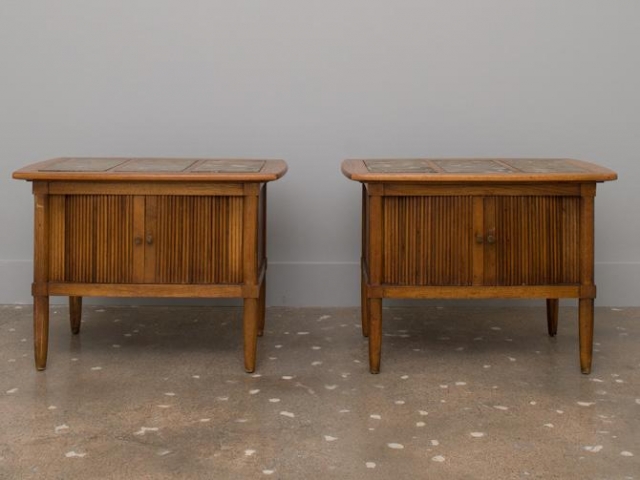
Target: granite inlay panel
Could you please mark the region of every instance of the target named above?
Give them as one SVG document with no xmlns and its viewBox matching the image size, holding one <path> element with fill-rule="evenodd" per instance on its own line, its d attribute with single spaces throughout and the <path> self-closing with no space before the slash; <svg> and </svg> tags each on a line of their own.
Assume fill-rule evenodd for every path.
<svg viewBox="0 0 640 480">
<path fill-rule="evenodd" d="M 438 173 L 427 160 L 365 160 L 364 162 L 369 172 L 374 173 Z"/>
<path fill-rule="evenodd" d="M 127 159 L 99 158 L 67 158 L 39 170 L 39 171 L 62 172 L 105 172 L 127 161 Z"/>
<path fill-rule="evenodd" d="M 566 160 L 544 159 L 510 159 L 503 162 L 520 171 L 526 173 L 559 173 L 586 172 L 587 170 Z"/>
<path fill-rule="evenodd" d="M 114 169 L 114 171 L 123 172 L 182 172 L 195 163 L 195 160 L 183 159 L 160 159 L 135 159 L 121 165 Z"/>
<path fill-rule="evenodd" d="M 205 160 L 196 166 L 191 172 L 206 172 L 229 173 L 257 173 L 261 171 L 265 162 L 261 160 Z"/>
</svg>

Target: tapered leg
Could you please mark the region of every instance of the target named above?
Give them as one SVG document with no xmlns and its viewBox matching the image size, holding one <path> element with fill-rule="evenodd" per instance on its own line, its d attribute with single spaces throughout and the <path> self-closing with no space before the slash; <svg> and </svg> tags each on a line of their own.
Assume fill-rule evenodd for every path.
<svg viewBox="0 0 640 480">
<path fill-rule="evenodd" d="M 262 284 L 260 290 L 260 295 L 258 301 L 259 305 L 258 316 L 258 329 L 257 336 L 263 336 L 265 324 L 266 310 L 266 279 L 263 278 Z"/>
<path fill-rule="evenodd" d="M 554 337 L 557 333 L 558 318 L 559 304 L 559 299 L 546 299 L 547 315 L 547 320 L 548 332 L 549 336 Z"/>
<path fill-rule="evenodd" d="M 593 339 L 594 319 L 593 311 L 594 305 L 594 299 L 579 299 L 579 337 L 580 363 L 582 374 L 588 374 L 591 372 Z"/>
<path fill-rule="evenodd" d="M 375 374 L 380 372 L 381 347 L 382 327 L 382 299 L 378 298 L 374 298 L 368 300 L 369 324 L 369 352 L 370 372 Z"/>
<path fill-rule="evenodd" d="M 42 370 L 46 369 L 48 349 L 49 319 L 49 296 L 36 296 L 34 299 L 34 309 L 33 313 L 34 317 L 34 342 L 35 364 L 37 370 Z"/>
<path fill-rule="evenodd" d="M 82 311 L 82 296 L 70 296 L 69 299 L 70 323 L 71 330 L 73 334 L 77 334 L 80 332 Z"/>
<path fill-rule="evenodd" d="M 256 298 L 244 298 L 243 326 L 244 348 L 244 363 L 245 369 L 248 373 L 252 373 L 255 369 L 256 359 L 257 339 L 259 319 L 259 300 Z"/>
<path fill-rule="evenodd" d="M 361 313 L 362 333 L 364 337 L 369 337 L 370 326 L 368 308 L 368 292 L 367 288 L 366 277 L 362 269 L 361 282 Z"/>
</svg>

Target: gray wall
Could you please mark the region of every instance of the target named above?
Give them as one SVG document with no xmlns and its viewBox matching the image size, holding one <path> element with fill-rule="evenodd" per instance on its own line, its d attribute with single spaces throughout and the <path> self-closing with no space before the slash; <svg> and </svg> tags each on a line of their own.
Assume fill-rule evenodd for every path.
<svg viewBox="0 0 640 480">
<path fill-rule="evenodd" d="M 28 183 L 10 180 L 10 172 L 28 163 L 61 155 L 267 157 L 287 159 L 290 169 L 286 177 L 269 187 L 269 303 L 277 305 L 357 305 L 358 286 L 360 187 L 342 177 L 338 166 L 345 157 L 486 156 L 569 156 L 598 162 L 619 172 L 620 180 L 600 186 L 596 203 L 596 271 L 600 305 L 640 305 L 640 225 L 636 208 L 640 201 L 640 167 L 636 159 L 640 149 L 640 27 L 640 1 L 544 0 L 374 1 L 370 0 L 270 1 L 68 0 L 48 1 L 2 0 L 0 7 L 0 303 L 29 302 L 32 250 L 32 200 Z"/>
</svg>

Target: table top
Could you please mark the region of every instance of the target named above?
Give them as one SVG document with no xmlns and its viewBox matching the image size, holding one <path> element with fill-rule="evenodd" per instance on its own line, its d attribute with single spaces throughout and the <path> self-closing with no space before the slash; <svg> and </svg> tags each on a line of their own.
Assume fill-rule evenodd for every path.
<svg viewBox="0 0 640 480">
<path fill-rule="evenodd" d="M 34 181 L 185 181 L 244 182 L 266 182 L 275 180 L 283 176 L 287 170 L 287 164 L 282 160 L 236 159 L 157 158 L 141 158 L 83 157 L 77 158 L 61 157 L 29 165 L 13 173 L 13 178 Z"/>
<path fill-rule="evenodd" d="M 344 160 L 342 164 L 342 172 L 351 180 L 363 182 L 529 182 L 552 181 L 569 182 L 592 181 L 602 182 L 617 179 L 617 174 L 613 171 L 592 163 L 573 159 L 531 158 L 436 158 L 432 159 L 354 159 Z"/>
</svg>

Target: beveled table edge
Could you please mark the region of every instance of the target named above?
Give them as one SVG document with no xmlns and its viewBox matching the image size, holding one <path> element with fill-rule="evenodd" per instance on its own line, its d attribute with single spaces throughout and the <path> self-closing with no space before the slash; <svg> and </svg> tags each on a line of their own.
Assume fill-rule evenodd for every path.
<svg viewBox="0 0 640 480">
<path fill-rule="evenodd" d="M 21 180 L 34 181 L 146 181 L 171 182 L 175 181 L 204 182 L 265 182 L 274 181 L 285 175 L 288 169 L 287 163 L 280 159 L 242 158 L 202 158 L 180 157 L 58 157 L 31 164 L 13 172 L 12 178 Z M 42 171 L 41 169 L 56 162 L 71 158 L 102 159 L 120 159 L 124 162 L 132 159 L 147 160 L 192 160 L 193 164 L 185 171 L 179 172 L 161 172 L 117 171 L 112 170 L 91 172 L 55 171 Z M 192 171 L 197 165 L 208 160 L 224 160 L 235 161 L 252 160 L 265 161 L 264 166 L 260 172 L 220 172 Z"/>
<path fill-rule="evenodd" d="M 384 182 L 422 183 L 463 182 L 500 182 L 511 183 L 548 181 L 567 182 L 593 181 L 600 182 L 617 180 L 617 173 L 599 165 L 581 160 L 566 158 L 560 158 L 500 157 L 439 157 L 437 158 L 381 158 L 359 159 L 344 159 L 341 165 L 341 170 L 344 175 L 351 180 L 367 183 Z M 450 173 L 446 172 L 428 173 L 408 173 L 370 172 L 364 163 L 368 160 L 396 161 L 401 160 L 454 160 L 458 161 L 473 160 L 495 160 L 499 161 L 526 160 L 538 160 L 551 161 L 560 160 L 569 162 L 586 170 L 585 172 L 555 172 L 533 173 L 516 172 L 500 173 L 493 172 L 483 173 Z"/>
</svg>

